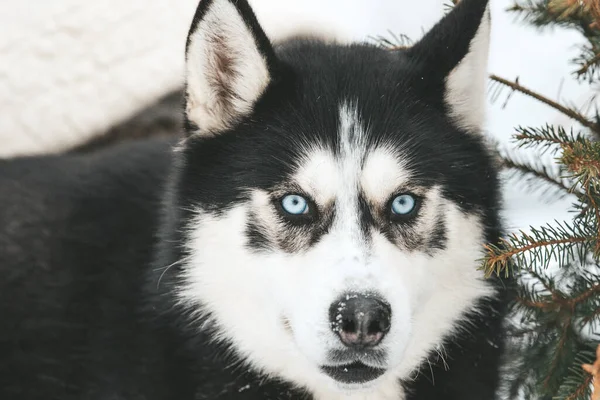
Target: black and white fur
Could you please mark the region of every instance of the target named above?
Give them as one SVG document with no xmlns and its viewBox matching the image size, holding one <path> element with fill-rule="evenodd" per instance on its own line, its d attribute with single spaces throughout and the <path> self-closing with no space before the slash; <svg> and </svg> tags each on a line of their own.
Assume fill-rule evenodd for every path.
<svg viewBox="0 0 600 400">
<path fill-rule="evenodd" d="M 181 400 L 254 399 L 493 400 L 499 381 L 506 293 L 502 281 L 484 278 L 478 267 L 484 243 L 497 241 L 500 233 L 497 173 L 481 134 L 484 115 L 483 101 L 490 15 L 485 0 L 463 0 L 411 49 L 391 51 L 364 44 L 343 45 L 298 39 L 272 46 L 245 0 L 203 0 L 198 7 L 187 42 L 186 139 L 176 144 L 164 139 L 143 140 L 89 153 L 0 161 L 0 399 Z M 353 296 L 375 296 L 389 306 L 390 328 L 377 346 L 362 353 L 349 351 L 332 325 L 330 310 Z M 388 202 L 398 193 L 412 193 L 421 204 L 410 220 L 391 219 Z M 343 374 L 345 365 L 358 361 L 381 372 L 374 379 L 339 379 L 325 372 L 329 367 Z M 282 212 L 281 199 L 292 192 L 309 199 L 311 214 L 299 219 Z"/>
</svg>

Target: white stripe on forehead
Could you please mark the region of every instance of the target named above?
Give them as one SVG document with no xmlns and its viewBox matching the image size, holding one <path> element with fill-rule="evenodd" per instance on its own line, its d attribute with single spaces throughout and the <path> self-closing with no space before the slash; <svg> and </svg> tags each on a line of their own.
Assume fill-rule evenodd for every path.
<svg viewBox="0 0 600 400">
<path fill-rule="evenodd" d="M 351 229 L 358 224 L 357 219 L 359 215 L 358 204 L 359 190 L 363 191 L 370 203 L 383 204 L 400 188 L 407 184 L 410 176 L 408 170 L 399 160 L 397 154 L 392 148 L 384 146 L 367 149 L 367 132 L 355 106 L 344 102 L 339 108 L 339 147 L 336 154 L 332 149 L 319 147 L 308 150 L 294 179 L 320 206 L 336 201 L 336 227 L 343 229 Z"/>
<path fill-rule="evenodd" d="M 360 122 L 356 108 L 344 103 L 339 107 L 339 147 L 337 156 L 333 149 L 327 149 L 323 147 L 315 147 L 308 149 L 300 163 L 300 167 L 294 177 L 294 181 L 298 184 L 320 204 L 326 204 L 334 201 L 338 202 L 350 197 L 356 198 L 361 166 L 365 151 L 365 135 L 364 130 Z"/>
<path fill-rule="evenodd" d="M 340 182 L 337 189 L 336 200 L 336 214 L 332 231 L 338 230 L 356 239 L 360 236 L 359 205 L 358 206 L 359 183 L 364 158 L 366 151 L 366 134 L 355 106 L 344 102 L 340 107 L 339 112 L 340 123 L 339 128 L 339 154 L 337 162 L 340 176 Z"/>
</svg>

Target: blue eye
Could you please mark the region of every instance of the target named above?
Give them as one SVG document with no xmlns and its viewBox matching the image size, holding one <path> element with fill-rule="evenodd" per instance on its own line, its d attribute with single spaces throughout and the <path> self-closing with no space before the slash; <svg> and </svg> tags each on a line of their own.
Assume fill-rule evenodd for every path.
<svg viewBox="0 0 600 400">
<path fill-rule="evenodd" d="M 284 211 L 292 215 L 298 215 L 307 214 L 309 209 L 308 205 L 308 201 L 303 197 L 299 195 L 285 195 L 281 201 L 281 205 Z"/>
<path fill-rule="evenodd" d="M 400 215 L 406 215 L 411 213 L 415 208 L 417 203 L 416 199 L 411 195 L 407 194 L 403 194 L 394 198 L 391 205 L 391 209 L 393 214 Z"/>
</svg>

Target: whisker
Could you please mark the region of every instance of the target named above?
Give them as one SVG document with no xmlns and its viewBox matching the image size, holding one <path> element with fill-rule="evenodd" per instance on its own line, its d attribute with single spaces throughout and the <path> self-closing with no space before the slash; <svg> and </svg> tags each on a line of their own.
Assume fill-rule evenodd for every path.
<svg viewBox="0 0 600 400">
<path fill-rule="evenodd" d="M 427 359 L 427 362 L 429 366 L 431 374 L 432 385 L 435 386 L 435 382 L 434 371 L 430 361 L 428 357 Z"/>
<path fill-rule="evenodd" d="M 435 350 L 437 353 L 443 364 L 445 370 L 448 371 L 450 367 L 444 357 L 445 349 L 442 344 L 440 346 L 435 349 Z"/>
<path fill-rule="evenodd" d="M 158 289 L 160 285 L 160 283 L 165 274 L 167 273 L 169 269 L 184 262 L 189 260 L 191 256 L 187 256 L 187 257 L 182 258 L 165 267 L 158 268 L 154 271 L 157 271 L 163 268 L 163 272 L 161 274 L 158 279 L 156 288 Z"/>
</svg>

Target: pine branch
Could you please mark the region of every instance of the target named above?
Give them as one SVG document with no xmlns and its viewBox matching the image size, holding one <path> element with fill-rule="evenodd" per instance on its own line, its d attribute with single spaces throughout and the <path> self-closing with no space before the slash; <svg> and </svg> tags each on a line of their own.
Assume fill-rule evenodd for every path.
<svg viewBox="0 0 600 400">
<path fill-rule="evenodd" d="M 576 297 L 571 300 L 570 299 L 570 304 L 573 306 L 583 302 L 600 293 L 600 284 L 598 284 L 591 287 L 583 293 Z"/>
<path fill-rule="evenodd" d="M 561 143 L 563 153 L 559 161 L 566 165 L 569 170 L 580 182 L 584 189 L 591 185 L 594 189 L 598 190 L 600 185 L 600 142 L 592 142 L 586 139 L 568 143 Z"/>
<path fill-rule="evenodd" d="M 584 62 L 580 69 L 577 70 L 576 73 L 579 76 L 586 74 L 590 69 L 591 68 L 595 66 L 599 63 L 600 63 L 600 53 L 597 53 L 594 57 Z"/>
<path fill-rule="evenodd" d="M 590 83 L 596 79 L 600 79 L 600 76 L 595 76 L 600 58 L 600 2 L 596 0 L 529 0 L 515 4 L 507 10 L 524 17 L 524 19 L 538 28 L 542 28 L 554 25 L 578 30 L 587 40 L 590 45 L 583 47 L 581 56 L 572 61 L 580 66 L 575 73 L 579 79 L 585 75 Z"/>
<path fill-rule="evenodd" d="M 588 400 L 590 393 L 590 386 L 592 382 L 592 376 L 586 376 L 582 381 L 579 379 L 573 383 L 576 385 L 575 390 L 571 390 L 572 394 L 566 397 L 565 396 L 565 400 Z"/>
<path fill-rule="evenodd" d="M 515 137 L 519 146 L 551 151 L 560 165 L 556 171 L 534 161 L 521 161 L 505 155 L 504 167 L 531 182 L 538 181 L 560 193 L 571 191 L 577 194 L 578 202 L 572 206 L 578 214 L 571 223 L 560 223 L 510 235 L 497 244 L 487 246 L 483 267 L 487 275 L 513 272 L 519 283 L 515 300 L 509 309 L 518 318 L 510 322 L 510 332 L 514 346 L 511 350 L 515 360 L 511 373 L 513 380 L 509 389 L 513 395 L 522 395 L 526 398 L 548 398 L 564 400 L 590 400 L 591 376 L 584 373 L 580 365 L 590 361 L 589 352 L 591 338 L 600 323 L 600 269 L 598 265 L 600 257 L 600 143 L 600 116 L 593 106 L 594 98 L 582 108 L 568 102 L 554 101 L 520 84 L 519 80 L 511 81 L 492 74 L 490 78 L 496 88 L 492 96 L 499 96 L 503 86 L 511 89 L 508 99 L 516 92 L 530 97 L 565 115 L 585 128 L 584 135 L 566 131 L 562 128 L 548 125 L 540 128 L 519 128 Z M 510 10 L 520 13 L 531 23 L 539 27 L 560 26 L 578 30 L 589 41 L 580 48 L 581 55 L 572 61 L 576 67 L 575 74 L 578 79 L 585 77 L 590 84 L 600 77 L 600 0 L 521 0 Z M 551 261 L 555 261 L 561 269 L 545 271 Z"/>
<path fill-rule="evenodd" d="M 592 383 L 592 376 L 588 374 L 584 376 L 581 369 L 582 361 L 583 361 L 581 355 L 575 359 L 574 366 L 570 368 L 571 376 L 567 378 L 562 386 L 559 390 L 559 394 L 558 398 L 562 397 L 566 400 L 589 400 L 591 392 L 590 387 Z M 559 396 L 564 393 L 567 396 Z"/>
<path fill-rule="evenodd" d="M 559 199 L 570 193 L 574 194 L 579 197 L 585 194 L 576 186 L 575 182 L 571 182 L 570 180 L 555 173 L 551 173 L 547 167 L 540 163 L 535 163 L 532 161 L 527 162 L 516 159 L 508 155 L 501 155 L 502 165 L 507 170 L 512 172 L 514 177 L 518 176 L 523 179 L 530 188 L 535 189 L 534 182 L 542 182 L 546 184 L 547 188 L 555 190 L 544 190 L 542 194 L 549 195 L 558 196 Z"/>
<path fill-rule="evenodd" d="M 557 222 L 557 227 L 548 225 L 538 229 L 532 227 L 530 233 L 523 232 L 511 234 L 506 238 L 501 239 L 499 245 L 488 244 L 484 246 L 487 253 L 483 261 L 483 269 L 488 277 L 494 274 L 499 275 L 504 271 L 506 276 L 510 276 L 510 268 L 513 261 L 519 268 L 526 268 L 530 265 L 537 265 L 545 269 L 553 258 L 557 260 L 560 265 L 566 265 L 569 259 L 573 259 L 577 255 L 579 259 L 583 259 L 586 253 L 596 246 L 597 238 L 596 232 L 590 232 L 590 226 L 571 225 Z"/>
<path fill-rule="evenodd" d="M 547 276 L 543 275 L 534 268 L 529 268 L 527 273 L 534 277 L 543 286 L 545 291 L 552 295 L 554 299 L 561 297 L 555 290 L 553 282 Z"/>
<path fill-rule="evenodd" d="M 376 42 L 379 46 L 383 48 L 391 51 L 405 49 L 411 47 L 414 43 L 412 39 L 408 36 L 404 34 L 396 34 L 388 30 L 389 38 L 381 35 L 369 38 Z"/>
<path fill-rule="evenodd" d="M 578 122 L 583 126 L 587 127 L 596 134 L 600 136 L 600 126 L 594 122 L 588 120 L 585 116 L 570 108 L 564 106 L 544 96 L 525 87 L 520 84 L 518 78 L 513 82 L 493 74 L 489 78 L 494 81 L 533 98 L 551 107 Z"/>
<path fill-rule="evenodd" d="M 534 277 L 535 281 L 528 290 L 525 286 L 522 287 L 516 298 L 517 302 L 523 306 L 530 308 L 533 308 L 546 313 L 556 309 L 563 304 L 564 295 L 557 290 L 551 280 L 546 276 L 541 274 L 534 268 L 530 268 L 526 270 L 527 275 Z M 541 284 L 544 288 L 541 290 L 536 289 L 537 283 Z"/>
<path fill-rule="evenodd" d="M 545 378 L 543 384 L 546 388 L 551 385 L 553 376 L 554 375 L 565 350 L 569 334 L 571 330 L 572 321 L 570 317 L 565 324 L 561 332 L 559 341 L 558 341 L 555 352 L 553 357 L 552 362 L 548 371 L 546 379 Z"/>
<path fill-rule="evenodd" d="M 588 185 L 587 196 L 590 203 L 591 208 L 594 212 L 595 220 L 596 232 L 598 239 L 594 250 L 595 256 L 600 255 L 600 209 L 595 199 L 595 192 L 591 185 Z M 592 224 L 594 221 L 591 221 L 584 221 L 588 223 L 588 224 Z"/>
<path fill-rule="evenodd" d="M 519 147 L 525 147 L 542 146 L 545 148 L 555 145 L 559 147 L 555 147 L 555 151 L 564 145 L 567 145 L 573 142 L 583 140 L 581 135 L 574 136 L 572 132 L 568 135 L 563 127 L 555 127 L 547 124 L 547 125 L 541 128 L 516 127 L 517 134 L 513 137 L 517 142 Z"/>
<path fill-rule="evenodd" d="M 594 35 L 594 31 L 600 29 L 598 22 L 600 19 L 597 13 L 597 0 L 539 0 L 537 1 L 529 0 L 523 4 L 519 2 L 508 8 L 508 11 L 517 13 L 523 16 L 529 22 L 538 27 L 553 25 L 572 27 L 582 30 L 589 29 L 588 35 Z"/>
<path fill-rule="evenodd" d="M 586 316 L 582 319 L 582 325 L 586 325 L 592 323 L 592 322 L 600 317 L 600 307 L 598 307 L 594 312 Z"/>
<path fill-rule="evenodd" d="M 517 301 L 523 306 L 535 308 L 546 312 L 563 311 L 569 311 L 571 315 L 575 315 L 578 307 L 589 300 L 594 298 L 600 294 L 600 283 L 594 284 L 586 288 L 576 295 L 567 294 L 562 292 L 548 283 L 545 278 L 533 269 L 526 271 L 539 282 L 543 285 L 545 291 L 549 295 L 538 298 L 543 294 L 539 291 L 533 289 L 529 292 L 523 293 L 517 297 Z M 592 321 L 600 310 L 596 310 L 591 314 L 582 319 L 582 324 Z"/>
</svg>

